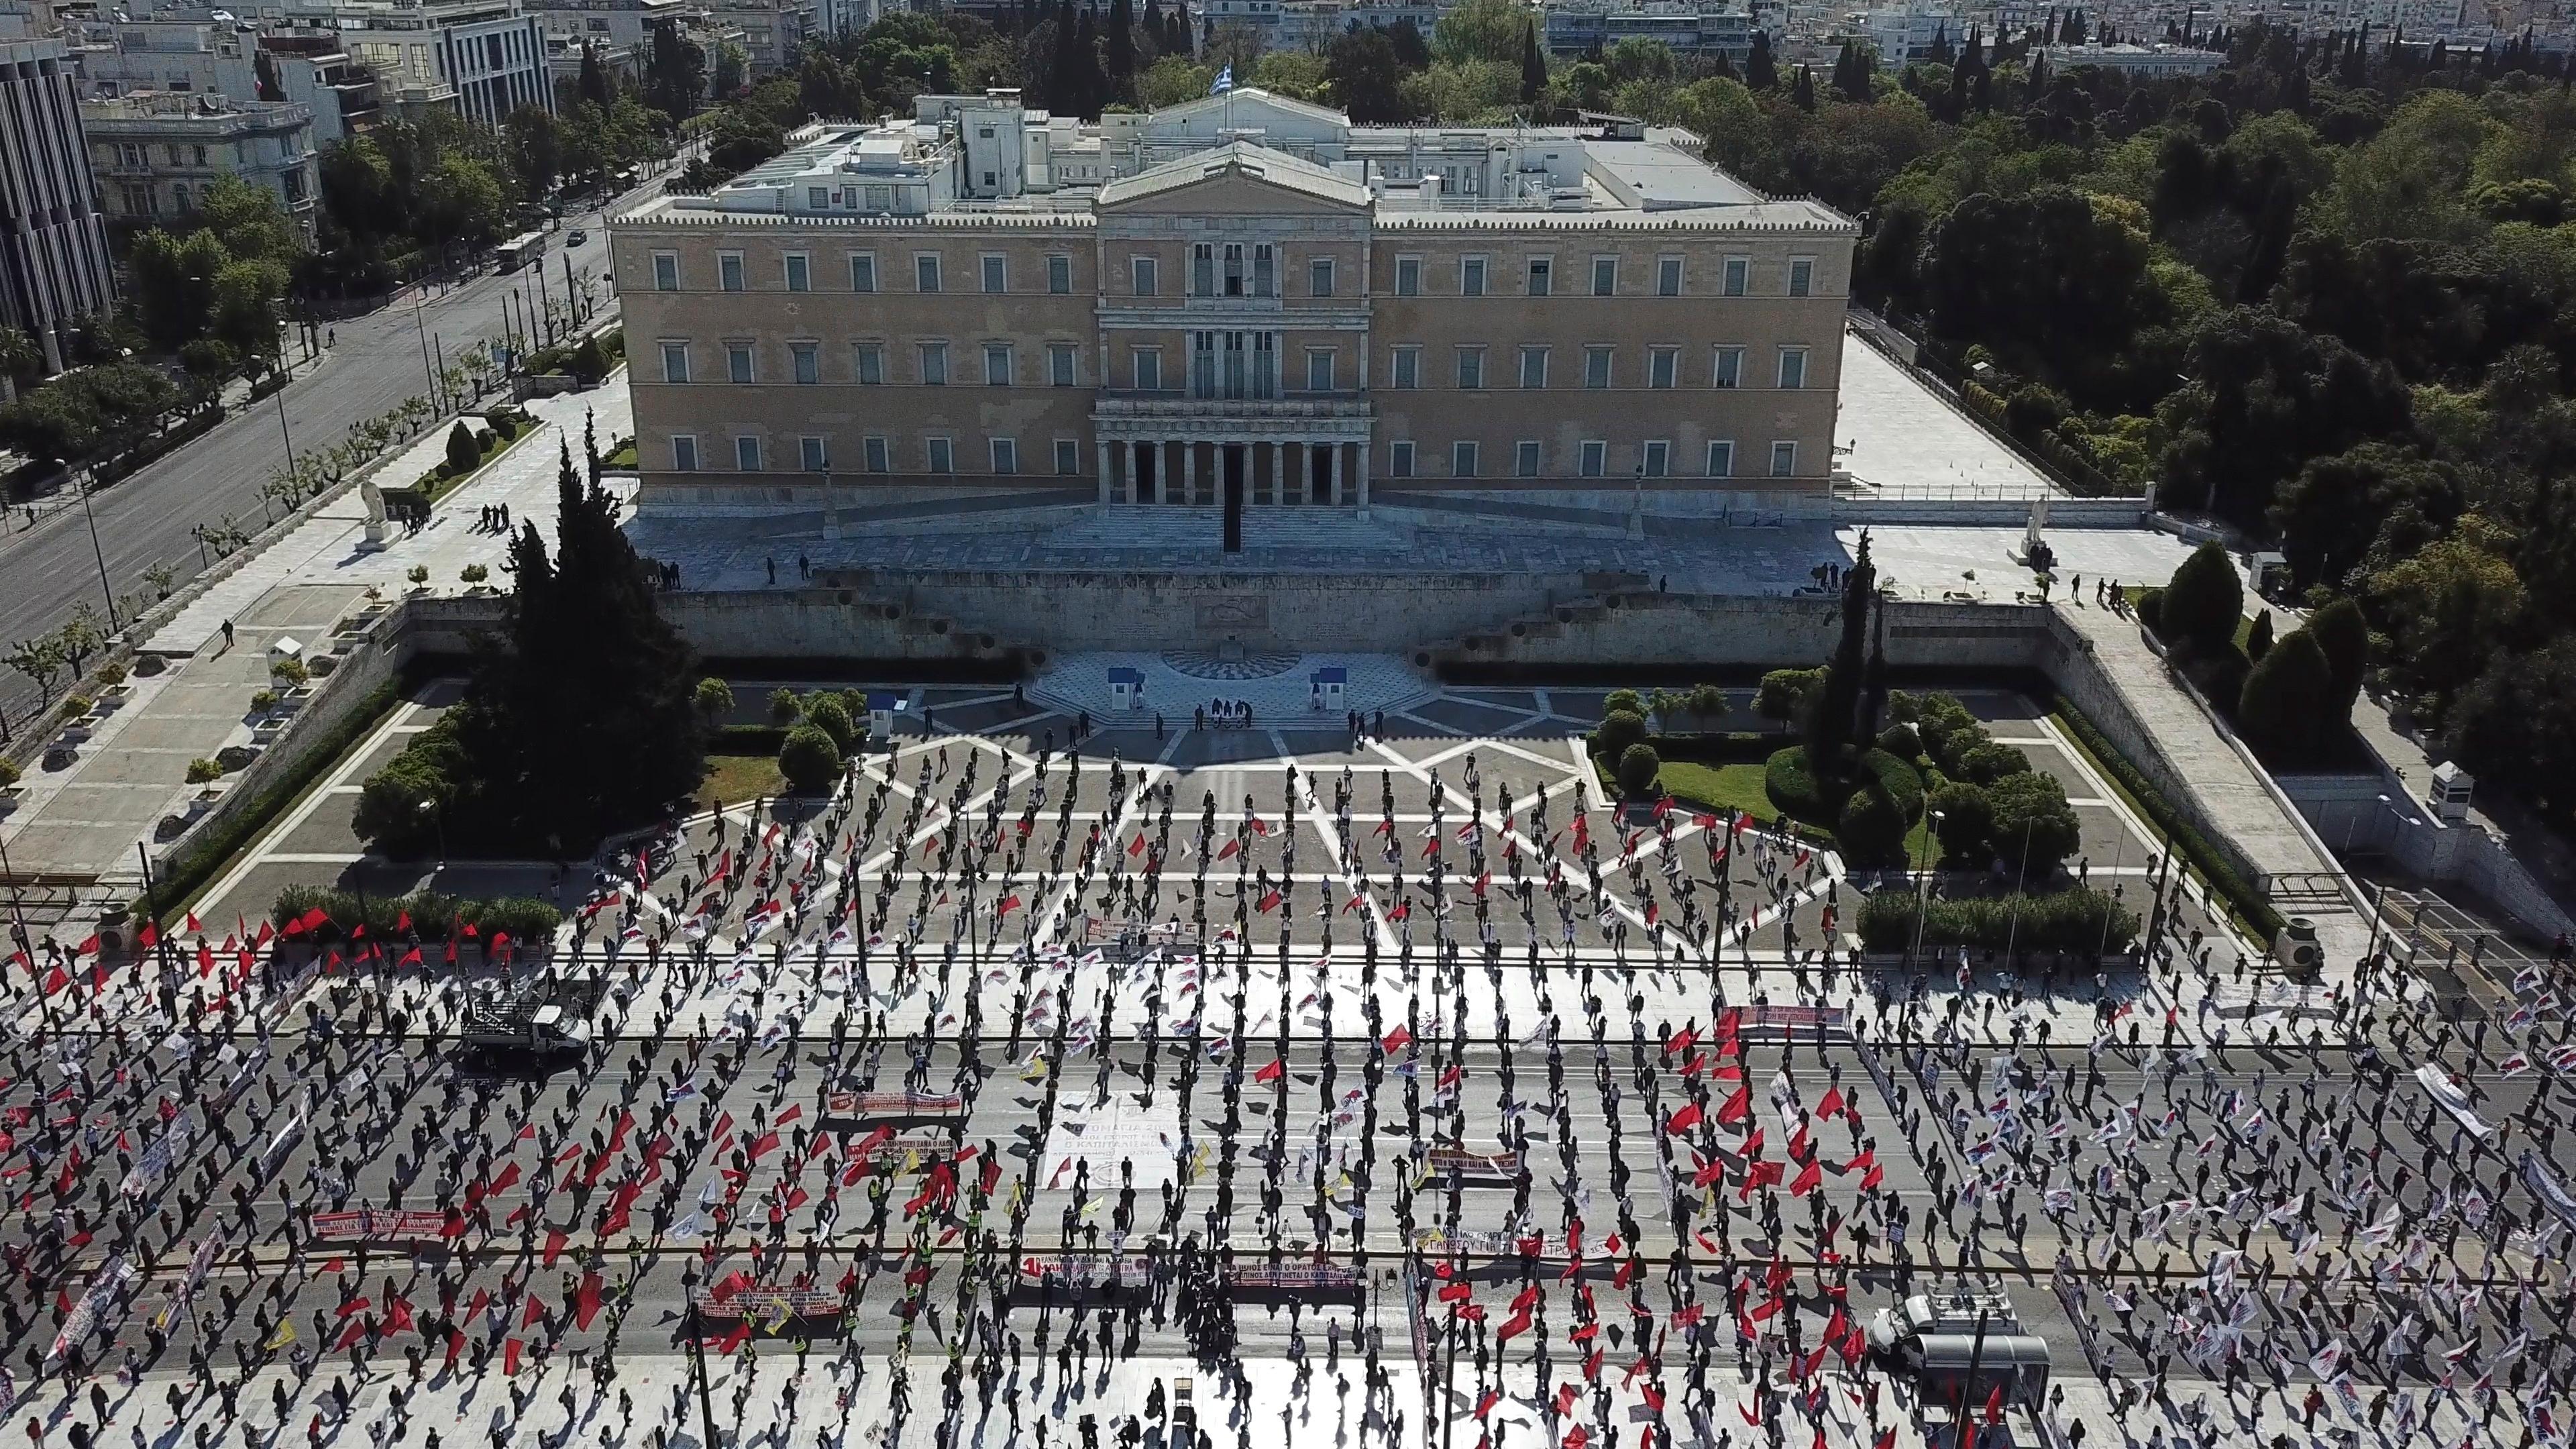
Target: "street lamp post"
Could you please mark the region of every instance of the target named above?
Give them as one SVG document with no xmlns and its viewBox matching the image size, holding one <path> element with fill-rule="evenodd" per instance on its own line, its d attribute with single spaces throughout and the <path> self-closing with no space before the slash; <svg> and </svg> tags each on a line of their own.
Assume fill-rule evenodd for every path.
<svg viewBox="0 0 2576 1449">
<path fill-rule="evenodd" d="M 437 841 L 436 869 L 444 870 L 445 852 L 443 830 L 443 815 L 439 812 L 435 801 L 426 799 L 417 803 L 417 813 L 432 819 Z"/>
<path fill-rule="evenodd" d="M 1928 859 L 1917 871 L 1917 921 L 1915 933 L 1907 954 L 1906 963 L 1910 969 L 1918 959 L 1928 911 L 1928 886 L 1929 876 Z M 1930 835 L 1946 817 L 1946 813 L 1928 809 L 1928 794 L 1918 814 L 1918 825 L 1929 825 L 1927 832 L 1927 856 Z"/>
<path fill-rule="evenodd" d="M 89 481 L 83 479 L 77 485 L 89 534 L 91 539 L 103 594 L 106 600 L 111 632 L 120 628 L 116 602 L 105 565 L 102 547 L 90 495 L 93 490 Z"/>
</svg>

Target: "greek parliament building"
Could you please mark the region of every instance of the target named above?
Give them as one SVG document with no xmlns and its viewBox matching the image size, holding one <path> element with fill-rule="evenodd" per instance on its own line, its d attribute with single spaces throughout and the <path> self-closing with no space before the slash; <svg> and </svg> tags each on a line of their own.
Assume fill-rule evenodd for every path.
<svg viewBox="0 0 2576 1449">
<path fill-rule="evenodd" d="M 1700 160 L 1695 137 L 1609 117 L 1580 126 L 1425 129 L 1352 125 L 1342 113 L 1247 89 L 1156 112 L 1078 123 L 1023 108 L 1016 92 L 921 97 L 910 121 L 809 126 L 787 152 L 711 194 L 661 196 L 613 222 L 614 263 L 630 351 L 643 517 L 896 506 L 927 511 L 996 489 L 1110 508 L 1222 504 L 1229 549 L 1249 508 L 1358 509 L 1444 493 L 1520 508 L 1723 517 L 1808 511 L 1827 494 L 1854 221 L 1815 201 L 1766 198 Z"/>
</svg>

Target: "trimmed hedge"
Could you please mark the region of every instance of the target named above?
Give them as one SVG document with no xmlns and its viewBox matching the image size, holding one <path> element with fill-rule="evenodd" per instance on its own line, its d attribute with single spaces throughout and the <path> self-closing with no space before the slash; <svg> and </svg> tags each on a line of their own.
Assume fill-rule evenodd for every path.
<svg viewBox="0 0 2576 1449">
<path fill-rule="evenodd" d="M 2140 928 L 2139 914 L 2102 892 L 2081 887 L 2048 894 L 1929 900 L 1921 938 L 1926 949 L 1957 945 L 2017 951 L 2123 952 L 2135 942 Z M 1904 952 L 1914 943 L 1918 900 L 1910 890 L 1891 888 L 1872 893 L 1860 907 L 1857 929 L 1866 950 L 1879 953 Z"/>
<path fill-rule="evenodd" d="M 2282 917 L 2142 775 L 2065 696 L 2054 698 L 2051 713 L 2069 734 L 2175 844 L 2189 864 L 2200 873 L 2264 943 L 2273 940 L 2282 925 Z"/>
<path fill-rule="evenodd" d="M 1793 745 L 1770 753 L 1765 764 L 1766 793 L 1785 815 L 1830 829 L 1838 825 L 1847 792 L 1833 792 L 1815 776 L 1805 745 Z M 1923 788 L 1921 776 L 1913 765 L 1881 749 L 1872 748 L 1862 753 L 1858 761 L 1876 778 L 1878 790 L 1911 827 L 1922 806 Z"/>
<path fill-rule="evenodd" d="M 763 724 L 733 724 L 719 727 L 709 732 L 707 753 L 715 755 L 774 756 L 782 746 L 788 731 L 785 727 Z"/>
<path fill-rule="evenodd" d="M 396 930 L 397 922 L 408 913 L 410 932 L 426 942 L 445 942 L 454 926 L 472 924 L 486 940 L 496 931 L 505 931 L 515 940 L 546 942 L 564 917 L 551 903 L 533 898 L 466 899 L 426 890 L 403 896 L 367 896 L 362 911 L 359 897 L 353 892 L 327 887 L 294 884 L 280 891 L 271 918 L 279 928 L 319 907 L 331 922 L 304 939 L 320 944 L 338 943 L 362 921 L 371 939 L 400 940 L 406 933 Z"/>
</svg>

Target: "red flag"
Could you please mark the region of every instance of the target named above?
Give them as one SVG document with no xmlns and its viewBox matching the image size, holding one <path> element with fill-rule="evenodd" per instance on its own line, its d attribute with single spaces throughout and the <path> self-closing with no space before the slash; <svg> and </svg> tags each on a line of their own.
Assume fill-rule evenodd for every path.
<svg viewBox="0 0 2576 1449">
<path fill-rule="evenodd" d="M 727 1355 L 734 1353 L 748 1340 L 751 1331 L 750 1322 L 746 1321 L 736 1325 L 717 1345 L 718 1352 Z"/>
<path fill-rule="evenodd" d="M 1275 1060 L 1255 1071 L 1253 1081 L 1264 1084 L 1278 1081 L 1284 1076 L 1284 1061 Z"/>
<path fill-rule="evenodd" d="M 1473 1416 L 1479 1420 L 1485 1419 L 1492 1409 L 1500 1403 L 1503 1396 L 1497 1391 L 1489 1390 L 1482 1396 Z"/>
<path fill-rule="evenodd" d="M 2003 1384 L 1999 1380 L 1991 1390 L 1984 1409 L 1984 1422 L 1989 1425 L 2001 1424 L 2002 1418 L 2002 1404 Z"/>
<path fill-rule="evenodd" d="M 515 1375 L 523 1349 L 522 1339 L 511 1337 L 505 1341 L 504 1363 L 505 1375 Z"/>
<path fill-rule="evenodd" d="M 1716 1118 L 1722 1124 L 1740 1123 L 1748 1118 L 1750 1106 L 1749 1090 L 1742 1085 L 1721 1105 Z"/>
<path fill-rule="evenodd" d="M 1844 1100 L 1838 1086 L 1831 1086 L 1818 1104 L 1817 1115 L 1826 1118 L 1831 1118 L 1839 1115 L 1844 1108 Z"/>
<path fill-rule="evenodd" d="M 1274 909 L 1280 904 L 1281 896 L 1279 890 L 1273 889 L 1262 896 L 1257 903 L 1257 911 L 1265 914 Z"/>
<path fill-rule="evenodd" d="M 1382 1043 L 1382 1048 L 1385 1053 L 1392 1054 L 1400 1050 L 1412 1041 L 1412 1035 L 1407 1028 L 1399 1026 L 1387 1034 Z"/>
<path fill-rule="evenodd" d="M 542 1300 L 533 1294 L 529 1294 L 522 1318 L 522 1327 L 531 1326 L 543 1320 L 546 1314 L 546 1307 Z"/>
<path fill-rule="evenodd" d="M 550 1228 L 547 1235 L 542 1258 L 542 1266 L 551 1268 L 569 1240 L 569 1234 L 563 1230 Z M 532 1301 L 531 1310 L 536 1310 Z"/>
<path fill-rule="evenodd" d="M 601 1277 L 596 1271 L 586 1273 L 581 1283 L 576 1300 L 576 1323 L 581 1328 L 587 1331 L 601 1306 Z"/>
<path fill-rule="evenodd" d="M 1703 1114 L 1697 1101 L 1692 1101 L 1670 1115 L 1666 1127 L 1668 1134 L 1677 1135 L 1686 1132 L 1700 1122 Z"/>
<path fill-rule="evenodd" d="M 147 919 L 138 934 L 137 942 L 139 949 L 148 950 L 153 949 L 159 938 L 157 922 Z"/>
</svg>

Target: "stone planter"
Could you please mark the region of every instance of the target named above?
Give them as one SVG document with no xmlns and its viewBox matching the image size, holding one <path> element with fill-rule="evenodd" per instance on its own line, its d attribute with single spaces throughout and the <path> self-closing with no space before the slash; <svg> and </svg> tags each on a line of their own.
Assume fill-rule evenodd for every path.
<svg viewBox="0 0 2576 1449">
<path fill-rule="evenodd" d="M 94 717 L 103 717 L 118 710 L 129 700 L 131 692 L 129 685 L 119 684 L 101 689 L 94 699 L 92 711 Z"/>
<path fill-rule="evenodd" d="M 0 818 L 4 818 L 17 810 L 25 792 L 23 785 L 0 786 Z"/>
<path fill-rule="evenodd" d="M 57 738 L 57 745 L 68 747 L 86 743 L 93 737 L 95 718 L 86 716 L 63 727 Z"/>
</svg>

